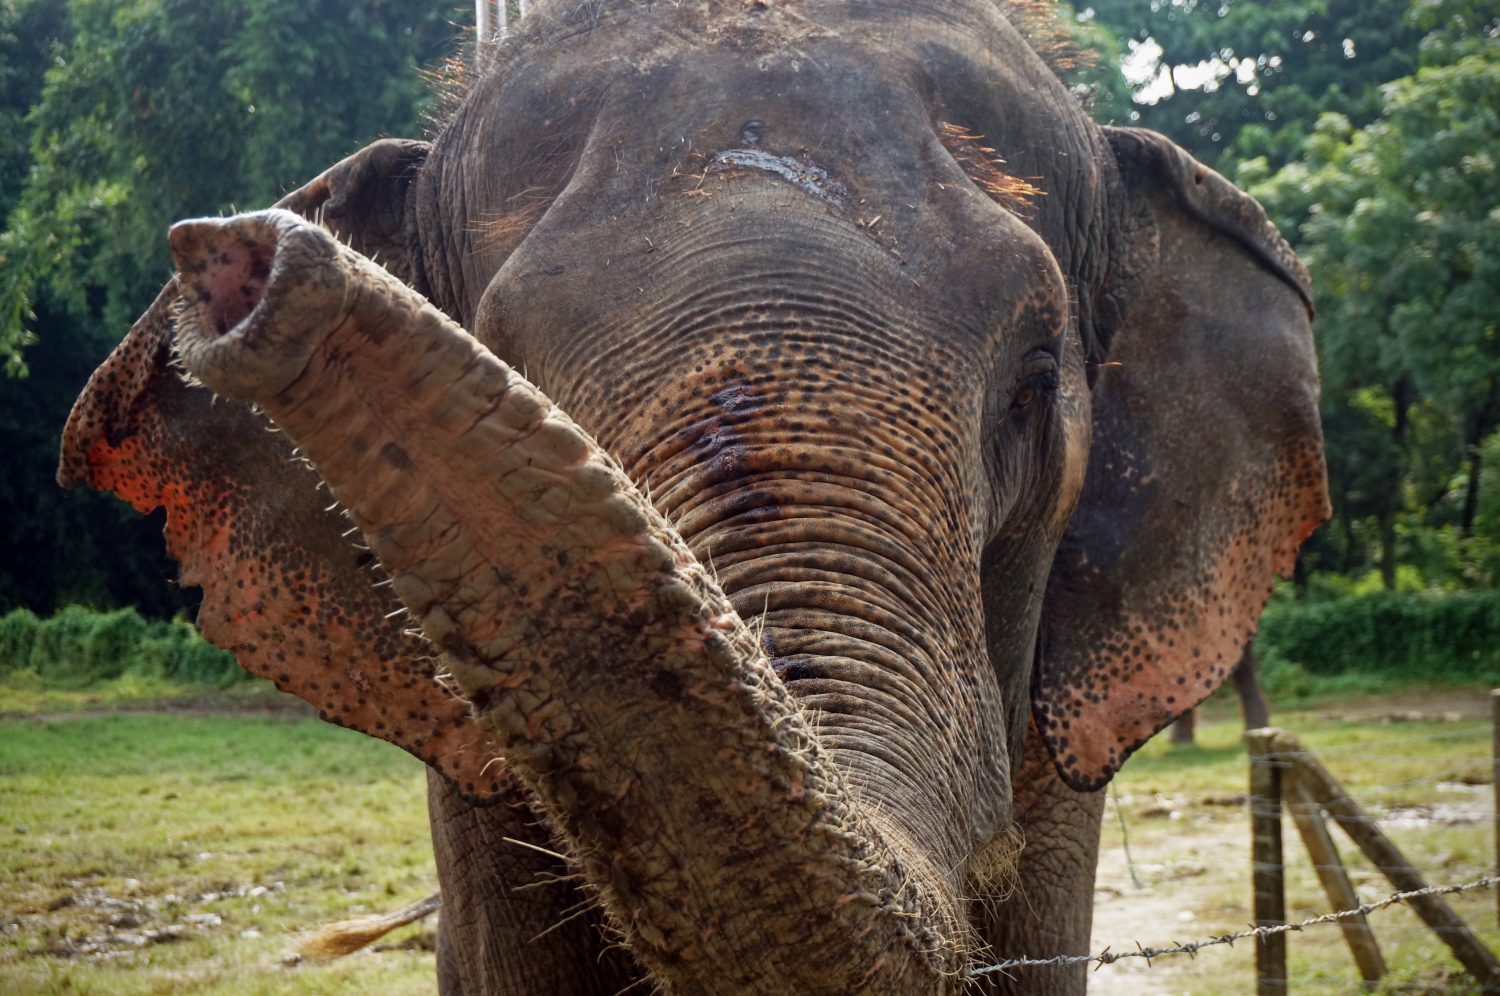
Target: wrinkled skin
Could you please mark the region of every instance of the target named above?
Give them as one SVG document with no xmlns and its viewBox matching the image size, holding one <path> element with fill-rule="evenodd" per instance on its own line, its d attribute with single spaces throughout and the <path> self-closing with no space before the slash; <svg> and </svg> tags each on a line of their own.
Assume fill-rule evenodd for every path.
<svg viewBox="0 0 1500 996">
<path fill-rule="evenodd" d="M 199 626 L 249 668 L 317 705 L 324 717 L 397 743 L 431 764 L 429 806 L 444 903 L 438 962 L 443 992 L 614 993 L 646 977 L 670 992 L 1081 992 L 1082 967 L 966 977 L 988 960 L 1086 951 L 1102 786 L 1130 752 L 1212 691 L 1233 666 L 1278 572 L 1327 511 L 1305 273 L 1254 203 L 1156 134 L 1093 126 L 989 0 L 916 3 L 539 4 L 433 143 L 378 142 L 282 200 L 285 210 L 320 219 L 357 253 L 283 212 L 177 226 L 172 240 L 181 275 L 90 382 L 68 425 L 60 480 L 112 489 L 141 509 L 168 507 L 168 546 L 206 596 Z M 173 368 L 170 310 L 181 297 L 180 361 L 215 392 L 259 405 L 215 404 Z"/>
</svg>

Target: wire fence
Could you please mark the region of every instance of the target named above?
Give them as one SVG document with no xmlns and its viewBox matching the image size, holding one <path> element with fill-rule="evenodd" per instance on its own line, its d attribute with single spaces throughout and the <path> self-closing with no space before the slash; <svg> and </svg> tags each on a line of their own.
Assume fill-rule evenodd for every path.
<svg viewBox="0 0 1500 996">
<path fill-rule="evenodd" d="M 1495 894 L 1500 883 L 1494 834 L 1500 830 L 1500 808 L 1491 789 L 1500 745 L 1494 724 L 1428 716 L 1447 727 L 1365 743 L 1332 743 L 1309 750 L 1288 733 L 1250 748 L 1260 770 L 1251 793 L 1230 796 L 1178 791 L 1158 796 L 1111 798 L 1105 834 L 1111 850 L 1107 882 L 1101 878 L 1093 950 L 1046 956 L 1022 953 L 970 969 L 969 976 L 1025 979 L 1028 973 L 1086 965 L 1097 971 L 1128 960 L 1136 982 L 1155 992 L 1200 980 L 1206 985 L 1266 993 L 1352 991 L 1377 984 L 1381 992 L 1500 992 L 1500 964 L 1490 949 L 1500 941 Z M 1175 832 L 1213 855 L 1201 866 L 1167 857 Z M 1126 810 L 1135 824 L 1168 815 L 1170 823 L 1155 823 L 1155 839 L 1126 824 Z M 1255 960 L 1222 952 L 1242 941 L 1253 947 Z M 1158 923 L 1150 939 L 1131 936 L 1136 922 Z M 1197 937 L 1182 938 L 1197 921 L 1220 927 Z M 1099 924 L 1101 903 L 1119 910 L 1111 923 Z M 1177 930 L 1162 909 L 1179 908 Z M 1370 915 L 1403 906 L 1407 914 Z M 1196 956 L 1207 949 L 1220 949 L 1203 961 Z M 1348 780 L 1348 792 L 1329 770 Z M 1237 777 L 1246 775 L 1241 754 Z M 1152 912 L 1132 917 L 1134 907 Z"/>
<path fill-rule="evenodd" d="M 1031 967 L 1064 966 L 1094 963 L 1101 967 L 1126 959 L 1141 958 L 1149 963 L 1154 959 L 1183 954 L 1193 956 L 1203 949 L 1220 945 L 1231 945 L 1240 940 L 1299 932 L 1308 927 L 1345 921 L 1418 898 L 1457 894 L 1500 884 L 1500 876 L 1487 876 L 1474 881 L 1391 894 L 1377 901 L 1363 904 L 1352 909 L 1333 912 L 1291 923 L 1262 926 L 1231 933 L 1213 936 L 1199 941 L 1150 947 L 1137 946 L 1135 950 L 1113 951 L 1107 948 L 1095 954 L 1058 956 L 1050 958 L 1013 958 L 969 970 L 967 974 L 974 977 L 1007 972 L 1012 969 Z"/>
</svg>

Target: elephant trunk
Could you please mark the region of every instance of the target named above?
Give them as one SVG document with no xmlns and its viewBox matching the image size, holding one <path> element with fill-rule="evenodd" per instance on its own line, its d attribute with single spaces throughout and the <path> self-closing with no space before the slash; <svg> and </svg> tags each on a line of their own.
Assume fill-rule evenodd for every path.
<svg viewBox="0 0 1500 996">
<path fill-rule="evenodd" d="M 312 461 L 392 577 L 395 590 L 449 666 L 520 777 L 533 788 L 634 950 L 670 989 L 683 991 L 916 992 L 955 988 L 962 963 L 961 911 L 944 877 L 929 867 L 854 793 L 779 679 L 758 641 L 689 548 L 595 442 L 540 392 L 388 274 L 293 215 L 275 211 L 225 220 L 181 223 L 171 234 L 187 303 L 179 319 L 179 352 L 185 367 L 212 388 L 259 404 Z"/>
</svg>

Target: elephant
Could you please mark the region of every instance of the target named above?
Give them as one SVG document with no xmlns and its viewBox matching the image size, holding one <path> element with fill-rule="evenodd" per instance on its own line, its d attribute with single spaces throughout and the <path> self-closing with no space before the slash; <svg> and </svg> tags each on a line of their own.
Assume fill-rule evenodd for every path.
<svg viewBox="0 0 1500 996">
<path fill-rule="evenodd" d="M 397 744 L 428 763 L 430 828 L 443 898 L 436 968 L 442 993 L 614 993 L 638 984 L 680 993 L 1082 992 L 1086 965 L 978 972 L 986 963 L 1086 953 L 1103 787 L 1132 751 L 1212 692 L 1235 665 L 1277 576 L 1328 511 L 1308 275 L 1254 200 L 1157 133 L 1095 124 L 994 0 L 702 0 L 696 3 L 542 0 L 493 52 L 430 141 L 381 139 L 259 213 L 178 223 L 169 237 L 178 272 L 82 392 L 64 434 L 59 482 L 111 490 L 143 511 L 161 507 L 182 583 L 202 587 L 201 631 L 327 719 Z"/>
</svg>

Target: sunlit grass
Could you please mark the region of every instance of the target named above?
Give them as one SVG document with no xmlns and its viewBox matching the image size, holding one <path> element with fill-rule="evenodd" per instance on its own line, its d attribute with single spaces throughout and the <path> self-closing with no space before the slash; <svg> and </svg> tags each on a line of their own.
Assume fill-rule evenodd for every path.
<svg viewBox="0 0 1500 996">
<path fill-rule="evenodd" d="M 362 954 L 330 966 L 282 966 L 297 931 L 340 917 L 401 906 L 435 887 L 425 813 L 425 777 L 420 763 L 386 744 L 306 718 L 124 715 L 94 718 L 13 720 L 0 723 L 0 780 L 5 785 L 0 830 L 0 991 L 145 993 L 430 992 L 435 986 L 431 954 L 419 950 Z"/>
<path fill-rule="evenodd" d="M 111 680 L 95 682 L 85 689 L 52 688 L 33 670 L 21 670 L 0 675 L 0 717 L 76 711 L 113 711 L 154 710 L 162 708 L 263 709 L 281 712 L 292 711 L 310 715 L 310 711 L 297 700 L 278 692 L 270 682 L 260 679 L 240 680 L 223 687 L 195 684 L 181 684 L 160 678 L 128 673 Z"/>
</svg>

